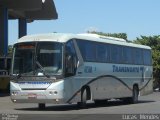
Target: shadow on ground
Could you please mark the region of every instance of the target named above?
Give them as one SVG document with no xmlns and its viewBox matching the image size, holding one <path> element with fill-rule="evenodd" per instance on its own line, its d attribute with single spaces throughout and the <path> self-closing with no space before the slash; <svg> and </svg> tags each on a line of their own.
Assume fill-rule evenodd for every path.
<svg viewBox="0 0 160 120">
<path fill-rule="evenodd" d="M 110 101 L 105 103 L 99 104 L 98 105 L 93 103 L 88 103 L 85 108 L 81 108 L 76 105 L 78 104 L 71 104 L 67 105 L 69 104 L 64 105 L 60 105 L 46 106 L 47 107 L 43 110 L 39 110 L 38 108 L 38 104 L 36 108 L 35 107 L 33 108 L 18 108 L 14 110 L 30 111 L 70 111 L 74 110 L 87 109 L 98 108 L 103 107 L 107 107 L 122 106 L 128 105 L 130 104 L 122 101 Z M 136 104 L 142 104 L 147 103 L 154 102 L 156 101 L 140 101 Z"/>
<path fill-rule="evenodd" d="M 0 93 L 0 97 L 6 97 L 11 95 L 8 93 Z"/>
</svg>

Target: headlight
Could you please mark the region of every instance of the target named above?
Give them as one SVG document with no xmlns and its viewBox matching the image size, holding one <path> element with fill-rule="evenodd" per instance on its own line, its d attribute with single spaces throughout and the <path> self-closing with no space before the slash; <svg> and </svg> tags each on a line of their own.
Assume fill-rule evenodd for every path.
<svg viewBox="0 0 160 120">
<path fill-rule="evenodd" d="M 14 91 L 10 93 L 12 94 L 11 95 L 15 96 L 19 93 L 15 91 Z"/>
</svg>

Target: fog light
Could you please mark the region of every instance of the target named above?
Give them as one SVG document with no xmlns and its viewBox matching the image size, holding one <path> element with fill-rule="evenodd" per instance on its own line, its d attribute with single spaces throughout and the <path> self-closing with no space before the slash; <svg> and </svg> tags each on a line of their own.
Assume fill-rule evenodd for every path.
<svg viewBox="0 0 160 120">
<path fill-rule="evenodd" d="M 16 96 L 18 93 L 19 92 L 12 92 L 12 94 L 10 94 Z"/>
<path fill-rule="evenodd" d="M 49 95 L 52 95 L 54 93 L 51 91 L 49 91 Z"/>
<path fill-rule="evenodd" d="M 13 102 L 16 102 L 16 100 L 13 100 Z"/>
<path fill-rule="evenodd" d="M 54 91 L 54 95 L 57 95 L 59 93 L 56 91 Z"/>
<path fill-rule="evenodd" d="M 57 102 L 60 100 L 58 99 L 54 100 Z"/>
</svg>

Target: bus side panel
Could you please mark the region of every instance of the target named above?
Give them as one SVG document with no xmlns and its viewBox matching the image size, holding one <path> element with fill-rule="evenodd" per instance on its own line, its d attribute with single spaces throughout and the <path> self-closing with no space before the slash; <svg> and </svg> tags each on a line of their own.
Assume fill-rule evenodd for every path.
<svg viewBox="0 0 160 120">
<path fill-rule="evenodd" d="M 140 91 L 140 96 L 145 95 L 151 94 L 153 91 L 153 80 L 151 80 L 147 83 L 149 84 L 145 84 L 147 85 L 143 87 Z"/>
<path fill-rule="evenodd" d="M 94 90 L 96 91 L 92 91 L 93 93 L 92 92 L 93 96 L 93 99 L 108 99 L 115 98 L 128 97 L 132 96 L 132 91 L 127 88 L 127 87 L 117 80 L 113 78 L 109 77 L 103 77 L 105 78 L 101 78 L 97 80 L 97 85 L 98 83 L 97 87 L 98 85 L 97 89 Z M 92 85 L 95 83 L 93 83 L 90 85 L 93 90 L 95 85 Z"/>
<path fill-rule="evenodd" d="M 82 79 L 78 77 L 74 76 L 75 77 L 69 77 L 64 80 L 64 99 L 66 103 L 69 103 L 80 102 L 81 98 L 81 91 L 80 91 L 82 86 L 81 83 L 83 81 L 87 82 L 87 80 L 86 79 Z"/>
</svg>

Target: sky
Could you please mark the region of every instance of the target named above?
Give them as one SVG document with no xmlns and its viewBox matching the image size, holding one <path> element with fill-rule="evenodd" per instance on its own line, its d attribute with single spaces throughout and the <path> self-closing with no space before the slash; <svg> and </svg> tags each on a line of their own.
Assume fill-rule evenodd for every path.
<svg viewBox="0 0 160 120">
<path fill-rule="evenodd" d="M 128 37 L 128 40 L 134 40 L 142 35 L 148 36 L 159 35 L 160 35 L 160 0 L 54 0 L 58 15 L 58 19 L 56 20 L 45 20 L 43 21 L 41 20 L 26 24 L 28 25 L 28 29 L 27 30 L 28 34 L 51 33 L 51 32 L 66 33 L 85 33 L 85 32 L 94 30 L 95 31 L 107 33 L 126 33 Z M 13 44 L 17 41 L 18 37 L 18 21 L 16 20 L 10 20 L 9 23 L 9 45 Z"/>
</svg>

